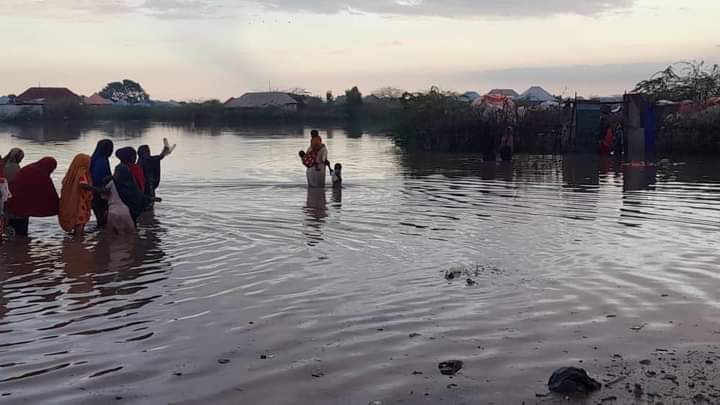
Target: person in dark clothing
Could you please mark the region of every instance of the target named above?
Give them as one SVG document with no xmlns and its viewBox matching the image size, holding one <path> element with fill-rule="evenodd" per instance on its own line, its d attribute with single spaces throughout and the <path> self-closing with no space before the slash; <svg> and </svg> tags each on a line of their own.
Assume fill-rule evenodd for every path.
<svg viewBox="0 0 720 405">
<path fill-rule="evenodd" d="M 147 145 L 143 145 L 138 148 L 138 163 L 143 169 L 145 180 L 145 189 L 143 190 L 145 194 L 151 197 L 156 197 L 156 189 L 159 187 L 161 178 L 161 161 L 170 153 L 170 149 L 165 146 L 159 155 L 153 156 L 151 154 L 150 147 Z"/>
<path fill-rule="evenodd" d="M 99 141 L 94 152 L 91 157 L 90 171 L 92 180 L 92 186 L 98 188 L 104 188 L 106 179 L 113 175 L 112 174 L 109 160 L 112 155 L 114 149 L 114 145 L 112 141 L 108 139 L 104 139 Z M 108 204 L 106 199 L 98 193 L 93 194 L 92 209 L 96 217 L 98 227 L 104 227 L 106 223 Z"/>
<path fill-rule="evenodd" d="M 136 153 L 133 148 L 127 147 L 119 150 L 116 154 L 121 163 L 116 166 L 115 173 L 113 179 L 118 193 L 121 199 L 129 209 L 133 221 L 137 223 L 137 219 L 150 204 L 155 201 L 160 201 L 160 199 L 147 196 L 140 189 L 130 167 L 134 162 L 136 158 Z"/>
</svg>

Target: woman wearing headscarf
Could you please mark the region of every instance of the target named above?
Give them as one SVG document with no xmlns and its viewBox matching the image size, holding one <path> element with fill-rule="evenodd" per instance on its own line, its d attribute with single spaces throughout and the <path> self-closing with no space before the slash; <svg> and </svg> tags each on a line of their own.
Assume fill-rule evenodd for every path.
<svg viewBox="0 0 720 405">
<path fill-rule="evenodd" d="M 318 188 L 325 187 L 326 179 L 326 163 L 328 159 L 328 152 L 319 135 L 318 131 L 314 130 L 311 133 L 311 145 L 305 155 L 315 156 L 314 163 L 309 161 L 310 165 L 306 164 L 307 167 L 306 172 L 308 184 L 308 187 L 313 188 Z"/>
<path fill-rule="evenodd" d="M 20 169 L 20 164 L 24 158 L 24 151 L 18 148 L 12 148 L 6 156 L 2 159 L 4 163 L 4 167 L 5 177 L 8 181 L 12 181 Z"/>
<path fill-rule="evenodd" d="M 77 236 L 82 234 L 85 226 L 90 218 L 90 213 L 93 197 L 93 192 L 99 195 L 103 195 L 105 190 L 93 187 L 90 172 L 91 157 L 86 154 L 77 154 L 73 160 L 63 180 L 60 199 L 59 222 L 62 228 L 67 232 L 73 232 Z"/>
<path fill-rule="evenodd" d="M 145 188 L 145 179 L 142 167 L 137 164 L 137 153 L 135 149 L 131 147 L 125 147 L 120 149 L 116 152 L 116 156 L 121 162 L 127 166 L 131 173 L 139 189 L 144 192 Z"/>
<path fill-rule="evenodd" d="M 92 185 L 97 188 L 103 188 L 105 184 L 106 179 L 113 175 L 112 174 L 109 160 L 112 155 L 114 149 L 114 145 L 112 141 L 108 139 L 103 139 L 98 142 L 96 148 L 91 157 L 90 168 L 90 172 L 92 180 Z M 108 206 L 107 201 L 99 193 L 94 194 L 92 204 L 92 209 L 97 220 L 98 227 L 105 227 Z"/>
<path fill-rule="evenodd" d="M 160 201 L 160 199 L 154 199 L 145 195 L 140 187 L 136 178 L 131 168 L 135 163 L 137 155 L 133 147 L 127 147 L 117 150 L 116 155 L 121 162 L 116 168 L 113 180 L 119 196 L 128 208 L 134 222 L 136 222 L 139 216 L 152 201 Z"/>
<path fill-rule="evenodd" d="M 161 176 L 161 162 L 170 151 L 169 147 L 164 147 L 160 155 L 152 156 L 148 145 L 143 145 L 138 148 L 138 165 L 142 168 L 145 182 L 144 193 L 151 197 L 155 197 L 155 190 L 159 187 Z"/>
<path fill-rule="evenodd" d="M 15 177 L 10 183 L 10 190 L 12 197 L 7 204 L 7 209 L 9 218 L 9 224 L 15 231 L 16 235 L 27 236 L 30 217 L 49 217 L 57 215 L 59 211 L 59 200 L 56 189 L 50 176 L 57 166 L 56 160 L 51 157 L 46 157 L 38 161 L 26 166 L 19 170 Z"/>
</svg>

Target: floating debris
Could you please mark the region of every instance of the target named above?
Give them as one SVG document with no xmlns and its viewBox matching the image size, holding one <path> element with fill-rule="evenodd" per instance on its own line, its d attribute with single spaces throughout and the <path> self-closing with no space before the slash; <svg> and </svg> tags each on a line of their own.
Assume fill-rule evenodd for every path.
<svg viewBox="0 0 720 405">
<path fill-rule="evenodd" d="M 548 382 L 549 391 L 564 394 L 589 393 L 601 388 L 602 386 L 599 382 L 591 378 L 584 369 L 573 367 L 565 367 L 557 370 L 553 373 Z"/>
<path fill-rule="evenodd" d="M 449 360 L 444 362 L 439 363 L 438 367 L 443 375 L 447 375 L 451 376 L 454 375 L 461 370 L 463 366 L 463 362 L 459 360 Z"/>
</svg>

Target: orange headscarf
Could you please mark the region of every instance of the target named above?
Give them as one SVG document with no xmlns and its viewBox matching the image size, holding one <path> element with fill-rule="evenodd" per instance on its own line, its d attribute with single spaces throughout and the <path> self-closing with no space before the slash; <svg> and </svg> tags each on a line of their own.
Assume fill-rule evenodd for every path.
<svg viewBox="0 0 720 405">
<path fill-rule="evenodd" d="M 63 180 L 61 192 L 59 216 L 59 222 L 62 228 L 67 232 L 71 232 L 77 224 L 80 211 L 80 207 L 83 199 L 86 198 L 88 191 L 83 190 L 80 185 L 81 176 L 85 175 L 89 180 L 90 176 L 89 170 L 91 158 L 88 154 L 77 154 L 73 160 Z"/>
</svg>

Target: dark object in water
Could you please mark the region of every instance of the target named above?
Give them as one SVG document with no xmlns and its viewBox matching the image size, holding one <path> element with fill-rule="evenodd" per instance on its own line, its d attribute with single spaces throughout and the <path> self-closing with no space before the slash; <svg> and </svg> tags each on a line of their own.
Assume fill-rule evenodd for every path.
<svg viewBox="0 0 720 405">
<path fill-rule="evenodd" d="M 455 268 L 457 269 L 451 269 L 446 271 L 445 274 L 445 278 L 448 280 L 453 280 L 461 277 L 463 272 L 463 270 L 459 269 Z"/>
<path fill-rule="evenodd" d="M 450 361 L 441 362 L 438 367 L 443 375 L 447 375 L 451 376 L 456 374 L 457 372 L 461 370 L 463 366 L 463 362 L 459 360 L 448 360 Z"/>
<path fill-rule="evenodd" d="M 583 369 L 572 367 L 566 367 L 556 370 L 550 378 L 548 383 L 549 391 L 562 394 L 587 393 L 595 391 L 601 388 L 601 384 L 597 381 L 589 377 L 586 371 Z"/>
<path fill-rule="evenodd" d="M 467 286 L 472 286 L 476 284 L 476 282 L 470 278 L 469 278 L 466 280 Z"/>
</svg>

